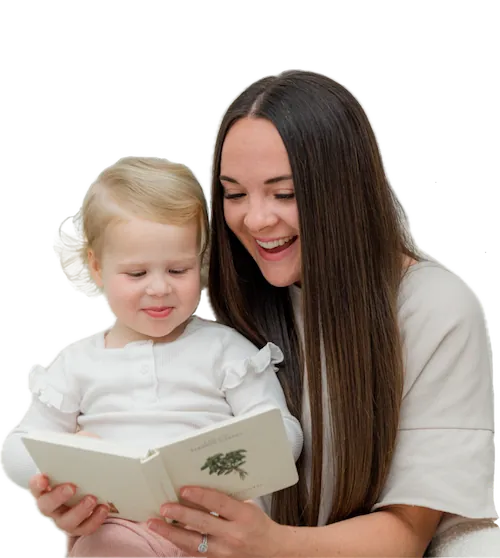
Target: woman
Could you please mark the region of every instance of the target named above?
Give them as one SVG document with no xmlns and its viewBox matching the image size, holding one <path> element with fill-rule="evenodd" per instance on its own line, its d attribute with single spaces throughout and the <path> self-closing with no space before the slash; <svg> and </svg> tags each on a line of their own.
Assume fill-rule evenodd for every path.
<svg viewBox="0 0 500 558">
<path fill-rule="evenodd" d="M 152 520 L 149 527 L 192 555 L 227 556 L 389 556 L 422 555 L 435 534 L 443 536 L 459 523 L 497 518 L 492 493 L 493 469 L 493 391 L 488 338 L 480 305 L 465 283 L 436 262 L 423 258 L 411 241 L 401 209 L 388 184 L 373 131 L 360 105 L 342 86 L 321 75 L 295 71 L 255 82 L 232 103 L 222 122 L 215 149 L 212 200 L 212 246 L 209 292 L 217 319 L 233 327 L 260 346 L 271 340 L 287 355 L 279 375 L 291 411 L 302 420 L 306 446 L 299 462 L 300 484 L 273 496 L 272 520 L 258 508 L 212 491 L 189 486 L 183 498 L 219 515 L 177 505 L 164 505 L 161 513 L 192 529 Z M 62 528 L 77 535 L 94 529 L 103 521 L 95 513 L 82 522 L 88 511 L 63 508 L 62 487 L 45 494 L 36 477 L 31 484 L 40 509 Z"/>
</svg>

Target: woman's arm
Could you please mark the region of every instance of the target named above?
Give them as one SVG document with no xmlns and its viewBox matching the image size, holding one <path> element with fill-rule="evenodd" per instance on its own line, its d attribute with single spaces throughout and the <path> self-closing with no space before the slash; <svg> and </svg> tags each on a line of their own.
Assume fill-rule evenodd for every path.
<svg viewBox="0 0 500 558">
<path fill-rule="evenodd" d="M 331 556 L 380 556 L 385 557 L 396 556 L 422 556 L 431 540 L 443 513 L 432 509 L 413 506 L 402 505 L 400 506 L 390 506 L 369 514 L 322 527 L 307 528 L 285 527 L 287 534 L 283 537 L 284 545 L 278 556 L 298 557 Z"/>
<path fill-rule="evenodd" d="M 158 520 L 150 520 L 149 527 L 169 540 L 191 555 L 195 555 L 203 532 L 208 534 L 209 556 L 224 556 L 237 558 L 264 557 L 303 558 L 345 556 L 422 556 L 434 533 L 441 517 L 441 512 L 414 506 L 390 506 L 368 514 L 323 527 L 297 527 L 283 526 L 274 522 L 256 506 L 235 500 L 213 490 L 189 487 L 181 496 L 188 501 L 218 513 L 220 517 L 177 504 L 168 504 L 162 507 L 162 514 L 196 530 L 186 530 Z"/>
</svg>

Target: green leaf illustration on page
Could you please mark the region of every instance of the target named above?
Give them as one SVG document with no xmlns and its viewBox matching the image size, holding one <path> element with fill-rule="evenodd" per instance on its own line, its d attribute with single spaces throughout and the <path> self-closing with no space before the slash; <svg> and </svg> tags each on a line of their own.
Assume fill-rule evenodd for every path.
<svg viewBox="0 0 500 558">
<path fill-rule="evenodd" d="M 241 480 L 244 480 L 249 473 L 240 467 L 246 463 L 246 455 L 247 450 L 243 449 L 238 450 L 232 451 L 225 454 L 221 453 L 215 454 L 212 456 L 208 457 L 201 469 L 202 471 L 208 469 L 210 475 L 214 474 L 221 475 L 227 475 L 233 472 L 235 472 L 239 474 Z"/>
</svg>

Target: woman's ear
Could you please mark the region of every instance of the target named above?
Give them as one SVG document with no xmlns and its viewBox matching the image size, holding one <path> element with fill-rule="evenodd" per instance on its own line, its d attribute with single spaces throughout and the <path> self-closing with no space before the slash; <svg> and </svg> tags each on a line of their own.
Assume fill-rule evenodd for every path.
<svg viewBox="0 0 500 558">
<path fill-rule="evenodd" d="M 102 288 L 103 286 L 102 273 L 102 269 L 99 261 L 93 250 L 89 249 L 87 253 L 87 256 L 90 274 L 92 279 L 97 286 L 97 287 Z"/>
</svg>

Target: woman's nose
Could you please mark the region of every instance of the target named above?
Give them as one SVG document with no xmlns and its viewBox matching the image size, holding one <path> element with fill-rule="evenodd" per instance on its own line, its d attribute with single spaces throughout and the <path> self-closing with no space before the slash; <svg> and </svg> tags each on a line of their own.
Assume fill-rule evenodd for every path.
<svg viewBox="0 0 500 558">
<path fill-rule="evenodd" d="M 278 222 L 278 216 L 265 204 L 254 204 L 249 206 L 244 219 L 244 223 L 248 230 L 256 233 L 261 231 L 264 229 L 274 225 Z"/>
</svg>

